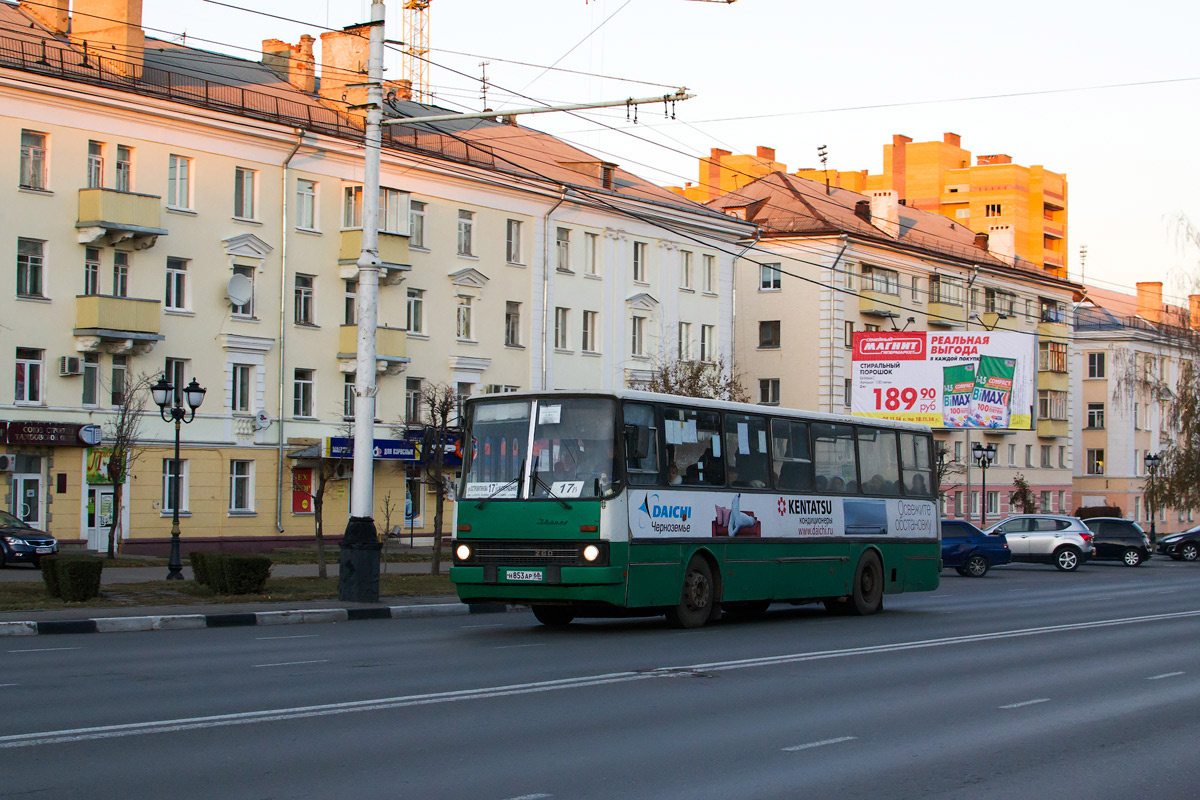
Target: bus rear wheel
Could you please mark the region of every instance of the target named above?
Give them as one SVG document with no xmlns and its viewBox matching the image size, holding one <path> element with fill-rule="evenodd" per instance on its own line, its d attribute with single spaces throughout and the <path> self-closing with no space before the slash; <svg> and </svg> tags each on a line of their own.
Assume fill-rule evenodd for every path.
<svg viewBox="0 0 1200 800">
<path fill-rule="evenodd" d="M 687 629 L 698 628 L 704 625 L 713 613 L 715 602 L 714 582 L 710 566 L 705 559 L 699 556 L 693 556 L 688 565 L 683 582 L 680 601 L 675 607 L 668 610 L 666 614 L 668 620 L 673 626 Z"/>
<path fill-rule="evenodd" d="M 532 607 L 533 615 L 541 624 L 552 627 L 563 627 L 568 625 L 574 620 L 575 616 L 573 609 L 568 606 L 558 606 L 536 605 Z"/>
<path fill-rule="evenodd" d="M 850 613 L 861 616 L 874 614 L 882 609 L 883 581 L 883 568 L 878 554 L 872 550 L 868 550 L 861 557 L 856 568 L 853 591 L 847 606 Z"/>
</svg>

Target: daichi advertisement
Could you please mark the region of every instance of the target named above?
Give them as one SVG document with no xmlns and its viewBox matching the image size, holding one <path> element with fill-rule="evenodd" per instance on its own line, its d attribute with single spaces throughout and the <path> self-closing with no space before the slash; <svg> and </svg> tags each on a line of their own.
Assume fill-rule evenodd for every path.
<svg viewBox="0 0 1200 800">
<path fill-rule="evenodd" d="M 1014 331 L 924 332 L 862 332 L 853 334 L 852 415 L 918 423 L 938 428 L 1031 429 L 1034 403 L 1036 337 Z"/>
</svg>

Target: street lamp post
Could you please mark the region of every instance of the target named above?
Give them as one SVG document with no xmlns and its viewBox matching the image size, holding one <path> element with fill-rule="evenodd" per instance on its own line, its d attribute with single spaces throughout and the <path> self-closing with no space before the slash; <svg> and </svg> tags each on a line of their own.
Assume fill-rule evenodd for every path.
<svg viewBox="0 0 1200 800">
<path fill-rule="evenodd" d="M 1149 473 L 1150 481 L 1149 491 L 1150 533 L 1151 542 L 1156 544 L 1156 528 L 1155 524 L 1156 520 L 1156 499 L 1154 481 L 1156 471 L 1160 464 L 1162 459 L 1160 454 L 1147 452 L 1144 457 L 1144 463 Z"/>
<path fill-rule="evenodd" d="M 153 400 L 160 409 L 160 415 L 164 421 L 173 421 L 175 425 L 172 485 L 172 518 L 171 541 L 167 580 L 183 580 L 180 549 L 180 532 L 179 515 L 181 479 L 180 458 L 180 433 L 182 424 L 192 422 L 206 392 L 194 379 L 180 393 L 163 375 L 151 389 Z M 183 407 L 185 401 L 191 412 Z"/>
<path fill-rule="evenodd" d="M 987 501 L 986 478 L 987 469 L 996 458 L 996 449 L 994 443 L 988 443 L 985 447 L 976 441 L 973 445 L 973 454 L 982 472 L 981 509 L 981 528 L 986 528 Z"/>
</svg>

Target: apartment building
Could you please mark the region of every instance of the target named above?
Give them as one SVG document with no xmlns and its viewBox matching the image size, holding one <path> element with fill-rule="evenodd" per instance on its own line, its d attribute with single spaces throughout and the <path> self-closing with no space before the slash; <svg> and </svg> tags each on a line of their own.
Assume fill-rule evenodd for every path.
<svg viewBox="0 0 1200 800">
<path fill-rule="evenodd" d="M 1135 296 L 1087 285 L 1074 316 L 1073 374 L 1079 403 L 1073 431 L 1076 499 L 1079 506 L 1117 505 L 1127 517 L 1149 529 L 1152 509 L 1157 534 L 1184 530 L 1196 524 L 1195 508 L 1150 508 L 1144 496 L 1150 480 L 1145 456 L 1163 452 L 1179 431 L 1170 411 L 1183 361 L 1195 361 L 1200 342 L 1200 295 L 1190 295 L 1187 308 L 1164 301 L 1162 282 L 1138 282 Z"/>
<path fill-rule="evenodd" d="M 165 553 L 174 504 L 183 515 L 184 547 L 263 549 L 312 540 L 312 472 L 353 415 L 357 268 L 362 226 L 362 124 L 353 107 L 367 50 L 362 27 L 322 34 L 320 63 L 309 35 L 296 44 L 265 39 L 261 63 L 145 37 L 136 0 L 53 0 L 0 5 L 0 152 L 0 191 L 7 192 L 0 245 L 5 257 L 0 299 L 0 452 L 13 457 L 10 472 L 0 472 L 0 506 L 67 541 L 102 548 L 112 515 L 120 516 L 127 552 Z M 451 387 L 459 396 L 533 388 L 590 389 L 621 387 L 645 378 L 658 357 L 731 351 L 733 246 L 751 226 L 688 201 L 553 137 L 506 121 L 487 121 L 387 127 L 381 181 L 377 439 L 418 439 L 420 394 L 433 385 Z M 119 509 L 103 471 L 104 437 L 136 376 L 161 374 L 180 386 L 194 378 L 208 393 L 193 422 L 184 426 L 178 498 L 171 489 L 173 427 L 148 408 L 142 423 L 142 449 Z M 411 499 L 415 534 L 431 528 L 430 497 L 410 459 L 375 464 L 376 498 Z M 337 534 L 348 503 L 348 480 L 339 480 L 326 495 L 327 530 Z M 446 111 L 411 102 L 399 82 L 391 85 L 388 115 L 411 117 Z"/>
<path fill-rule="evenodd" d="M 1036 401 L 1030 430 L 934 430 L 946 469 L 943 480 L 944 512 L 948 517 L 993 521 L 1010 512 L 1009 497 L 1017 474 L 1025 477 L 1042 509 L 1056 513 L 1072 508 L 1072 451 L 1069 430 L 1075 404 L 1070 377 L 1068 311 L 1076 286 L 1011 256 L 1011 237 L 999 236 L 1001 253 L 996 253 L 995 241 L 941 215 L 904 206 L 892 190 L 862 194 L 777 172 L 709 202 L 710 207 L 759 225 L 760 241 L 737 266 L 734 335 L 736 365 L 759 402 L 831 413 L 850 413 L 853 333 L 898 330 L 942 332 L 1015 331 L 1027 335 L 1030 359 L 1036 358 Z M 975 443 L 995 445 L 997 459 L 984 478 L 970 455 Z"/>
</svg>

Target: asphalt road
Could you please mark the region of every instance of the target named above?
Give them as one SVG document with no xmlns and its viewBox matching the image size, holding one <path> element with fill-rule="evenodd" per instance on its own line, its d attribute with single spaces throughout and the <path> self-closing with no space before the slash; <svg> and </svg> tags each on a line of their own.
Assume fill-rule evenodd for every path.
<svg viewBox="0 0 1200 800">
<path fill-rule="evenodd" d="M 947 571 L 938 592 L 886 597 L 886 612 L 870 618 L 834 618 L 815 607 L 774 607 L 764 619 L 680 632 L 657 619 L 580 622 L 561 632 L 540 627 L 528 613 L 323 625 L 7 639 L 0 648 L 0 797 L 95 798 L 211 797 L 216 798 L 629 798 L 1194 798 L 1200 794 L 1200 565 L 1155 560 L 1139 569 L 1097 563 L 1067 575 L 1048 567 L 1013 565 L 972 580 Z"/>
</svg>

